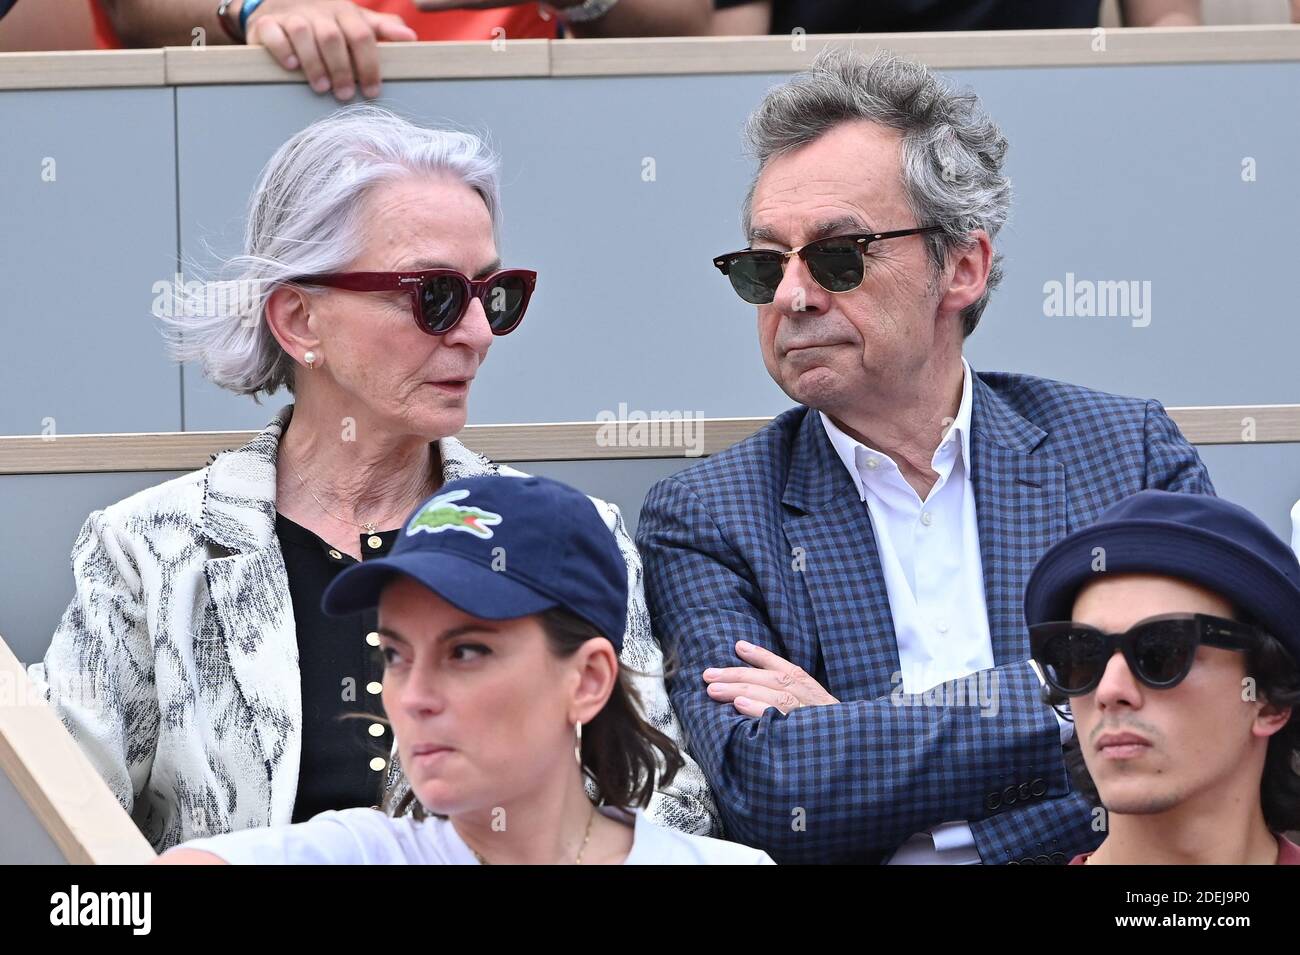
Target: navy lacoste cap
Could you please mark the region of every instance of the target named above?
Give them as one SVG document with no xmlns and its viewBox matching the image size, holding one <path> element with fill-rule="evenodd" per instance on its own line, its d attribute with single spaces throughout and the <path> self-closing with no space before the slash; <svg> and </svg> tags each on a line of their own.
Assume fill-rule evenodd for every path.
<svg viewBox="0 0 1300 955">
<path fill-rule="evenodd" d="M 626 623 L 628 598 L 628 571 L 617 542 L 593 502 L 578 490 L 549 478 L 492 475 L 461 479 L 445 485 L 410 515 L 388 555 L 351 566 L 336 577 L 323 594 L 322 606 L 326 613 L 341 615 L 377 607 L 383 589 L 396 575 L 408 576 L 471 616 L 493 620 L 517 618 L 560 607 L 591 624 L 621 652 Z"/>
</svg>

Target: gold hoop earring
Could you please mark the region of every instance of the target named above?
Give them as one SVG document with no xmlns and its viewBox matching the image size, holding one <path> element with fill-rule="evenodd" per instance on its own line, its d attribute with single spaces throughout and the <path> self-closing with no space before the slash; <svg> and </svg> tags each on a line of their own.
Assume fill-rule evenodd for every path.
<svg viewBox="0 0 1300 955">
<path fill-rule="evenodd" d="M 304 355 L 304 360 L 309 368 L 314 370 L 314 366 L 317 359 L 315 352 L 309 350 Z"/>
</svg>

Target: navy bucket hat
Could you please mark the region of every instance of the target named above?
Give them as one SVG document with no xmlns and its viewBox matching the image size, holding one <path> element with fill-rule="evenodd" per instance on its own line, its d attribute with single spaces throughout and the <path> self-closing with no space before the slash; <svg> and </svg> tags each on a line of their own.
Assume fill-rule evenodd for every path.
<svg viewBox="0 0 1300 955">
<path fill-rule="evenodd" d="M 1216 496 L 1145 490 L 1125 498 L 1105 511 L 1096 522 L 1061 539 L 1042 556 L 1027 582 L 1024 607 L 1028 625 L 1070 619 L 1076 594 L 1083 586 L 1103 573 L 1150 573 L 1189 581 L 1217 593 L 1254 618 L 1254 622 L 1280 641 L 1296 661 L 1300 661 L 1300 562 L 1290 548 L 1250 511 Z M 1104 571 L 1094 568 L 1104 556 Z"/>
</svg>

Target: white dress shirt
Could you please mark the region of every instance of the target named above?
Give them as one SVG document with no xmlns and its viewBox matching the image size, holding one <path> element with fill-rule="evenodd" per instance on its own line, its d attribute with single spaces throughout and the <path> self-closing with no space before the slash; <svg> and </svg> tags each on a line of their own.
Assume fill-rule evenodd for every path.
<svg viewBox="0 0 1300 955">
<path fill-rule="evenodd" d="M 894 624 L 900 666 L 902 691 L 911 695 L 994 666 L 971 471 L 972 371 L 963 357 L 963 387 L 957 415 L 932 456 L 931 467 L 939 476 L 923 502 L 888 455 L 863 445 L 840 430 L 823 412 L 820 417 L 832 444 L 868 508 Z M 910 837 L 890 858 L 887 864 L 977 864 L 981 862 L 970 827 L 966 821 L 952 821 Z M 1058 717 L 1063 742 L 1068 739 L 1074 726 Z"/>
<path fill-rule="evenodd" d="M 204 850 L 231 864 L 345 864 L 352 865 L 450 864 L 477 865 L 478 859 L 446 818 L 430 817 L 418 821 L 410 814 L 395 818 L 371 807 L 322 812 L 306 822 L 289 825 L 252 828 L 187 842 L 176 848 Z M 633 826 L 633 844 L 624 864 L 723 864 L 728 865 L 773 864 L 767 853 L 734 843 L 686 833 L 655 824 L 640 808 L 632 812 L 601 806 L 600 813 Z"/>
</svg>

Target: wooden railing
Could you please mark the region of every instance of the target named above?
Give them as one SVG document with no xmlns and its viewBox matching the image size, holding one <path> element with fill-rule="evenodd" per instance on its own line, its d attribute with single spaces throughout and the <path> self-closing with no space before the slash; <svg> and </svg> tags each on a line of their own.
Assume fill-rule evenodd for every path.
<svg viewBox="0 0 1300 955">
<path fill-rule="evenodd" d="M 770 418 L 708 418 L 635 422 L 579 422 L 469 426 L 457 436 L 469 446 L 495 460 L 513 462 L 574 460 L 665 459 L 714 454 L 745 438 L 769 422 Z M 256 431 L 177 432 L 0 437 L 0 475 L 142 471 L 184 471 L 204 466 L 213 453 L 247 444 Z M 1167 410 L 1189 441 L 1199 445 L 1300 443 L 1300 404 L 1171 407 Z"/>
<path fill-rule="evenodd" d="M 13 785 L 68 864 L 143 863 L 153 858 L 155 853 L 54 712 L 39 695 L 20 662 L 0 638 L 0 771 Z M 3 826 L 17 825 L 17 820 L 6 819 Z"/>
<path fill-rule="evenodd" d="M 527 39 L 486 42 L 393 43 L 380 45 L 381 70 L 387 80 L 423 80 L 461 78 L 790 72 L 805 68 L 815 53 L 828 43 L 866 50 L 884 46 L 940 69 L 1300 61 L 1300 25 L 1244 26 L 908 33 L 752 37 L 709 37 L 545 40 Z M 301 82 L 301 76 L 283 71 L 261 47 L 211 46 L 142 50 L 0 54 L 0 89 L 25 89 L 176 86 L 180 85 Z"/>
</svg>

